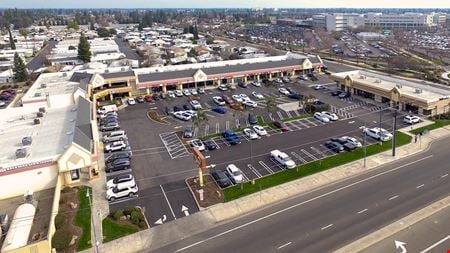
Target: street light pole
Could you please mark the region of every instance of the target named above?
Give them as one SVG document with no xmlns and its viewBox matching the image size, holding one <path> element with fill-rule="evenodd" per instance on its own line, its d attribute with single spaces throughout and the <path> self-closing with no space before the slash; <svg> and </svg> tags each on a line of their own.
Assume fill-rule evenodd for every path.
<svg viewBox="0 0 450 253">
<path fill-rule="evenodd" d="M 392 156 L 394 156 L 395 158 L 396 152 L 396 129 L 397 113 L 397 109 L 394 110 L 393 127 L 393 133 L 392 150 Z"/>
<path fill-rule="evenodd" d="M 367 135 L 363 129 L 363 136 L 364 134 L 363 139 L 363 160 L 364 168 L 366 168 L 366 141 Z M 365 125 L 364 128 L 365 130 Z"/>
<path fill-rule="evenodd" d="M 93 229 L 95 242 L 95 248 L 94 246 L 95 252 L 96 253 L 100 252 L 99 251 L 99 247 L 98 249 L 99 243 L 98 239 L 97 241 L 97 236 L 94 222 L 92 212 L 92 206 L 93 208 L 91 197 L 90 198 L 89 188 L 87 188 L 86 197 L 88 198 L 90 207 L 91 207 L 91 225 Z"/>
</svg>

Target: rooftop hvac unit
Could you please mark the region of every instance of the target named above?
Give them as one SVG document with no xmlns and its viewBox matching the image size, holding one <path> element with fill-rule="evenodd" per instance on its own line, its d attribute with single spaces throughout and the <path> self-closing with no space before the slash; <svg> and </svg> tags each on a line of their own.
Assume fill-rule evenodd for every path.
<svg viewBox="0 0 450 253">
<path fill-rule="evenodd" d="M 40 123 L 40 119 L 36 118 L 35 120 L 34 118 L 33 124 L 35 125 L 39 125 Z"/>
<path fill-rule="evenodd" d="M 103 72 L 108 73 L 109 73 L 109 70 L 107 69 Z"/>
<path fill-rule="evenodd" d="M 418 88 L 416 88 L 415 91 L 416 93 L 420 94 L 424 91 L 422 89 Z"/>
<path fill-rule="evenodd" d="M 402 88 L 402 84 L 396 84 L 397 89 L 398 88 Z"/>
<path fill-rule="evenodd" d="M 39 118 L 41 118 L 45 115 L 41 112 L 37 112 L 37 115 L 35 115 Z"/>
<path fill-rule="evenodd" d="M 34 97 L 41 97 L 41 93 L 40 92 L 36 92 L 34 95 Z"/>
<path fill-rule="evenodd" d="M 65 72 L 63 72 L 62 75 L 62 77 L 67 77 L 67 73 Z"/>
<path fill-rule="evenodd" d="M 24 201 L 25 203 L 29 203 L 33 204 L 33 191 L 29 190 L 24 194 Z"/>
<path fill-rule="evenodd" d="M 380 79 L 376 79 L 375 82 L 376 83 L 381 83 L 381 80 Z"/>
<path fill-rule="evenodd" d="M 41 83 L 40 86 L 40 88 L 47 88 L 47 84 L 43 83 Z"/>
<path fill-rule="evenodd" d="M 40 107 L 39 110 L 39 112 L 43 113 L 47 112 L 46 111 L 45 107 Z"/>
<path fill-rule="evenodd" d="M 125 67 L 124 69 L 122 66 L 121 71 L 125 71 Z"/>
<path fill-rule="evenodd" d="M 23 137 L 22 140 L 22 145 L 27 146 L 32 144 L 32 137 L 30 136 L 25 136 L 27 137 Z"/>
<path fill-rule="evenodd" d="M 22 148 L 18 148 L 16 151 L 16 158 L 25 158 L 27 155 L 27 149 L 24 147 L 20 147 Z"/>
</svg>

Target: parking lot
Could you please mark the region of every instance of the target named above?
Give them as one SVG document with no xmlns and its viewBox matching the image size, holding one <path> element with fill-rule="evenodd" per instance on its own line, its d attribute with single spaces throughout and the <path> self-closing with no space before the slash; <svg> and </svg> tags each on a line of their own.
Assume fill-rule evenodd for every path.
<svg viewBox="0 0 450 253">
<path fill-rule="evenodd" d="M 129 106 L 119 111 L 120 128 L 126 131 L 133 156 L 131 170 L 109 173 L 108 179 L 124 173 L 133 173 L 140 191 L 132 198 L 123 198 L 110 203 L 112 210 L 130 205 L 138 205 L 143 207 L 150 226 L 160 225 L 196 212 L 199 210 L 184 180 L 197 174 L 197 165 L 191 155 L 186 141 L 180 133 L 187 126 L 193 126 L 193 139 L 209 135 L 218 147 L 215 151 L 204 151 L 208 165 L 215 164 L 214 170 L 224 170 L 227 165 L 232 163 L 241 169 L 246 181 L 269 175 L 285 169 L 268 155 L 271 150 L 278 149 L 286 153 L 299 165 L 320 159 L 336 153 L 323 145 L 330 138 L 346 135 L 354 137 L 363 142 L 362 128 L 379 126 L 381 117 L 381 126 L 391 131 L 393 112 L 382 105 L 356 97 L 342 99 L 329 95 L 337 87 L 325 76 L 320 76 L 318 81 L 297 81 L 282 86 L 289 87 L 304 95 L 310 94 L 331 106 L 331 110 L 341 117 L 336 122 L 325 123 L 314 118 L 300 118 L 286 121 L 289 131 L 283 132 L 266 126 L 268 136 L 262 136 L 255 140 L 251 140 L 241 132 L 236 133 L 241 139 L 241 145 L 232 145 L 219 135 L 211 136 L 213 134 L 221 133 L 226 129 L 242 128 L 249 125 L 248 118 L 249 112 L 262 117 L 267 122 L 287 119 L 300 116 L 304 113 L 301 109 L 284 111 L 278 107 L 271 111 L 267 109 L 267 100 L 258 101 L 258 107 L 237 114 L 228 108 L 227 114 L 220 114 L 207 110 L 216 107 L 211 97 L 223 94 L 230 95 L 244 93 L 249 95 L 253 91 L 257 90 L 266 98 L 272 98 L 277 105 L 288 103 L 296 103 L 296 101 L 278 93 L 277 86 L 269 86 L 241 88 L 226 91 L 208 90 L 200 96 L 200 102 L 207 112 L 208 120 L 203 124 L 195 126 L 192 121 L 183 121 L 165 114 L 165 106 L 181 106 L 189 101 L 184 97 L 162 100 L 151 103 L 143 103 Z M 165 125 L 149 120 L 146 114 L 149 110 L 157 110 L 171 125 Z M 316 91 L 313 86 L 319 83 L 326 87 Z M 375 139 L 367 138 L 367 144 L 376 143 Z M 402 128 L 401 120 L 396 124 Z"/>
</svg>

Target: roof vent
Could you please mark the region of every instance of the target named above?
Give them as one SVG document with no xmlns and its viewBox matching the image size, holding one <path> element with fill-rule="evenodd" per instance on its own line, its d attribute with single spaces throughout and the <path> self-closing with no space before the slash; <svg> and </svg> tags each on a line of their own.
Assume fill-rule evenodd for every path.
<svg viewBox="0 0 450 253">
<path fill-rule="evenodd" d="M 123 67 L 122 66 L 121 71 L 125 71 L 125 68 Z"/>
<path fill-rule="evenodd" d="M 397 89 L 398 88 L 402 88 L 402 84 L 396 84 Z"/>
<path fill-rule="evenodd" d="M 18 148 L 16 151 L 16 158 L 25 158 L 27 155 L 27 149 L 24 147 L 20 147 L 22 148 Z"/>
<path fill-rule="evenodd" d="M 34 97 L 41 97 L 41 93 L 40 92 L 36 92 L 34 95 Z"/>
<path fill-rule="evenodd" d="M 40 107 L 39 110 L 39 112 L 43 113 L 47 112 L 46 111 L 45 107 Z"/>
<path fill-rule="evenodd" d="M 62 75 L 62 77 L 67 77 L 67 73 L 65 72 L 63 72 Z"/>
<path fill-rule="evenodd" d="M 41 83 L 40 86 L 40 88 L 47 88 L 47 84 L 43 83 Z"/>
<path fill-rule="evenodd" d="M 45 115 L 41 112 L 37 112 L 36 116 L 38 117 L 36 118 L 41 118 Z"/>
<path fill-rule="evenodd" d="M 367 78 L 363 75 L 360 75 L 360 79 L 365 79 Z"/>
<path fill-rule="evenodd" d="M 105 73 L 109 73 L 110 72 L 107 68 L 105 71 Z"/>
<path fill-rule="evenodd" d="M 380 79 L 376 79 L 375 82 L 376 83 L 381 83 L 381 80 Z"/>
<path fill-rule="evenodd" d="M 33 124 L 35 125 L 39 125 L 40 123 L 40 119 L 36 118 L 35 120 L 34 118 Z"/>
<path fill-rule="evenodd" d="M 420 94 L 424 91 L 420 88 L 416 88 L 415 91 L 415 93 Z"/>
<path fill-rule="evenodd" d="M 30 136 L 26 136 L 28 137 L 23 137 L 22 140 L 22 145 L 27 146 L 32 144 L 32 137 Z"/>
</svg>

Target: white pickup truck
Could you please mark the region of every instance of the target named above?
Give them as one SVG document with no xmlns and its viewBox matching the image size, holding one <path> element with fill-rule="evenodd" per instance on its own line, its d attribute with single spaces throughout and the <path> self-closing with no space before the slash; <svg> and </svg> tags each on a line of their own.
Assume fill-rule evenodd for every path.
<svg viewBox="0 0 450 253">
<path fill-rule="evenodd" d="M 278 150 L 274 150 L 270 152 L 270 154 L 271 158 L 275 159 L 276 162 L 280 163 L 283 167 L 291 169 L 291 168 L 295 168 L 296 166 L 295 162 L 285 153 Z"/>
</svg>

